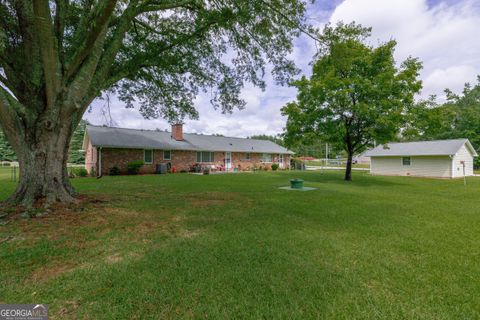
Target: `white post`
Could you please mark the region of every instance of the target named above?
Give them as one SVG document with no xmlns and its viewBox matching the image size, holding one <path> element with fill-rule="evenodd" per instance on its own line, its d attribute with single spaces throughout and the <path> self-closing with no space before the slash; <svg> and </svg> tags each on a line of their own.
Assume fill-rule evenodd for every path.
<svg viewBox="0 0 480 320">
<path fill-rule="evenodd" d="M 328 143 L 326 143 L 326 150 L 325 163 L 325 167 L 327 167 L 328 163 Z"/>
<path fill-rule="evenodd" d="M 99 162 L 98 167 L 99 169 L 98 170 L 99 172 L 97 174 L 97 178 L 103 177 L 102 176 L 102 155 L 101 150 L 102 152 L 102 147 L 99 147 L 98 149 L 99 155 L 98 153 L 98 158 Z"/>
</svg>

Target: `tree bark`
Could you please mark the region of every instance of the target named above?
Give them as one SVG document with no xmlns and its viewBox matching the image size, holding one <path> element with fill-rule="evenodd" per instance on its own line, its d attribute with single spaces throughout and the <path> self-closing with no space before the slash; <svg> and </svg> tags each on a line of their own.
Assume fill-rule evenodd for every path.
<svg viewBox="0 0 480 320">
<path fill-rule="evenodd" d="M 351 181 L 352 179 L 352 164 L 353 152 L 349 150 L 348 153 L 346 168 L 345 172 L 345 176 L 344 180 L 347 181 Z"/>
<path fill-rule="evenodd" d="M 20 176 L 19 183 L 15 192 L 7 201 L 17 205 L 21 205 L 28 208 L 37 205 L 46 207 L 55 202 L 70 203 L 74 201 L 74 190 L 69 181 L 67 169 L 68 150 L 71 137 L 73 131 L 71 125 L 72 121 L 58 121 L 57 123 L 44 125 L 39 125 L 34 128 L 25 128 L 24 135 L 24 144 L 13 146 L 18 158 L 20 169 Z"/>
</svg>

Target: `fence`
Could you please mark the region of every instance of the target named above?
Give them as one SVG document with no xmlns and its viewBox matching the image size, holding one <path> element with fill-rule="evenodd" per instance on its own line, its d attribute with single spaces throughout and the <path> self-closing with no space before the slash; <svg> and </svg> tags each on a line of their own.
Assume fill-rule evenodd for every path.
<svg viewBox="0 0 480 320">
<path fill-rule="evenodd" d="M 14 182 L 18 181 L 20 173 L 19 167 L 19 163 L 17 162 L 1 161 L 0 164 L 0 168 L 5 168 L 4 174 L 8 176 L 8 169 L 10 169 L 10 180 Z M 84 166 L 85 165 L 73 164 L 67 164 L 68 172 L 71 173 L 72 168 L 83 168 Z"/>
<path fill-rule="evenodd" d="M 340 158 L 338 159 L 317 159 L 313 160 L 303 161 L 303 167 L 307 170 L 311 170 L 334 169 L 345 169 L 347 162 L 347 158 Z M 366 171 L 370 170 L 370 162 L 361 162 L 353 161 L 352 166 L 352 170 L 362 170 Z"/>
</svg>

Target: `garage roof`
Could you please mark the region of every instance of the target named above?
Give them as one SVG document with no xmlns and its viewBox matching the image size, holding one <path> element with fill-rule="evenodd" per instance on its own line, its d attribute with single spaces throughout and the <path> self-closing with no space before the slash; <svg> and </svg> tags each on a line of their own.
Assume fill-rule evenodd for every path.
<svg viewBox="0 0 480 320">
<path fill-rule="evenodd" d="M 469 149 L 473 156 L 478 156 L 475 150 L 468 139 L 452 139 L 450 140 L 418 141 L 419 142 L 387 143 L 389 144 L 380 145 L 366 152 L 365 156 L 373 157 L 378 156 L 422 156 L 445 155 L 455 155 L 464 144 Z"/>
</svg>

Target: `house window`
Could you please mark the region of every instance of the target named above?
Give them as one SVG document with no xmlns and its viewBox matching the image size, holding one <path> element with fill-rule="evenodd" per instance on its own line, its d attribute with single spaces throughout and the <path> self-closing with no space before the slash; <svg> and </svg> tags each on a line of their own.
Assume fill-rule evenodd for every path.
<svg viewBox="0 0 480 320">
<path fill-rule="evenodd" d="M 144 150 L 144 163 L 147 164 L 152 164 L 153 162 L 153 150 Z"/>
<path fill-rule="evenodd" d="M 272 162 L 272 155 L 270 154 L 265 153 L 263 154 L 262 155 L 261 161 L 266 163 L 271 162 Z"/>
<path fill-rule="evenodd" d="M 214 162 L 214 153 L 212 152 L 208 152 L 202 151 L 204 152 L 197 152 L 197 161 L 198 163 L 207 162 Z"/>
<path fill-rule="evenodd" d="M 163 159 L 166 160 L 171 160 L 171 151 L 169 150 L 164 150 L 163 153 Z"/>
<path fill-rule="evenodd" d="M 405 166 L 410 166 L 411 162 L 411 158 L 409 157 L 402 157 L 402 164 Z"/>
<path fill-rule="evenodd" d="M 247 160 L 251 160 L 251 154 L 250 153 L 246 153 L 245 155 L 245 159 Z"/>
</svg>

